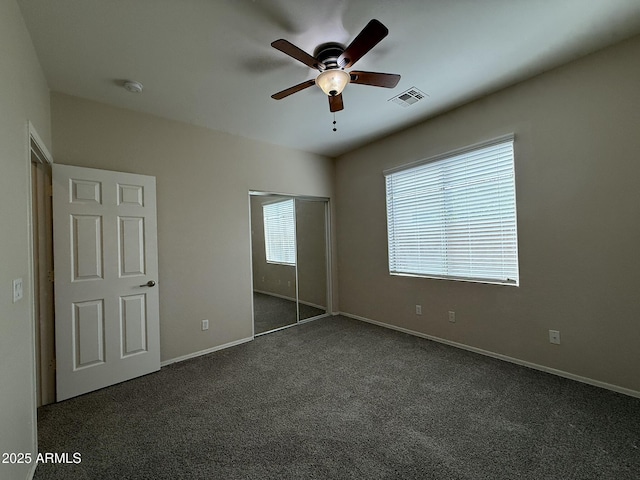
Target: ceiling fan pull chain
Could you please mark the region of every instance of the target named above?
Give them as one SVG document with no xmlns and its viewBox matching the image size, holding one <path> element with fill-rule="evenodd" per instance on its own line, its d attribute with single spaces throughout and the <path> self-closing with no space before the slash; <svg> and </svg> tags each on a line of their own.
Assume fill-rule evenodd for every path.
<svg viewBox="0 0 640 480">
<path fill-rule="evenodd" d="M 336 124 L 335 116 L 335 112 L 333 112 L 333 119 L 334 117 L 333 124 L 333 131 L 335 132 L 337 131 Z"/>
</svg>

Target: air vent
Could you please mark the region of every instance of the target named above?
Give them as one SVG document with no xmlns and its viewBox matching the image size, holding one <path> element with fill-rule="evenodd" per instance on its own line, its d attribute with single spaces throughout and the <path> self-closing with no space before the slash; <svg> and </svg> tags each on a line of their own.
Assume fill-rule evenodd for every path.
<svg viewBox="0 0 640 480">
<path fill-rule="evenodd" d="M 428 97 L 428 95 L 417 88 L 413 87 L 404 92 L 388 100 L 403 106 L 401 107 L 407 107 L 414 104 L 423 99 Z"/>
</svg>

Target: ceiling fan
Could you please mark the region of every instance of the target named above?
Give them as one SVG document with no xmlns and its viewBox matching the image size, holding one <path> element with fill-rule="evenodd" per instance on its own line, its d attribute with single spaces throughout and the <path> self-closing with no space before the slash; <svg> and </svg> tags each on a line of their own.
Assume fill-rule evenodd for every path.
<svg viewBox="0 0 640 480">
<path fill-rule="evenodd" d="M 373 18 L 346 48 L 338 43 L 326 43 L 315 48 L 314 57 L 286 40 L 280 39 L 273 42 L 270 45 L 306 65 L 321 72 L 315 79 L 311 79 L 271 95 L 274 99 L 279 100 L 316 84 L 328 95 L 330 111 L 335 112 L 343 110 L 342 90 L 350 83 L 388 88 L 394 88 L 402 77 L 396 74 L 356 71 L 345 72 L 345 69 L 351 67 L 384 38 L 390 31 L 379 21 Z"/>
</svg>

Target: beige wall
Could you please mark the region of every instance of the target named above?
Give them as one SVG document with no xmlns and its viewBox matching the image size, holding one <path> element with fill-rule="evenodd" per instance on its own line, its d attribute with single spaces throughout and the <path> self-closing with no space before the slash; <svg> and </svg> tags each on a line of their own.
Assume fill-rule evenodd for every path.
<svg viewBox="0 0 640 480">
<path fill-rule="evenodd" d="M 53 155 L 57 163 L 129 172 L 157 176 L 161 357 L 168 360 L 250 337 L 252 333 L 249 190 L 257 190 L 328 197 L 333 197 L 334 164 L 331 159 L 159 118 L 56 93 L 52 95 Z M 210 329 L 203 333 L 200 328 L 202 319 L 210 319 Z"/>
<path fill-rule="evenodd" d="M 337 231 L 341 311 L 541 365 L 640 392 L 640 197 L 640 61 L 640 37 L 635 38 L 470 104 L 341 157 L 336 162 Z M 392 276 L 388 275 L 385 199 L 383 170 L 505 134 L 515 132 L 516 177 L 521 287 L 514 287 Z M 549 344 L 548 329 L 561 330 L 561 346 Z M 447 322 L 447 310 L 456 311 L 457 323 Z M 422 304 L 423 316 L 415 315 L 415 304 Z"/>
<path fill-rule="evenodd" d="M 50 146 L 49 91 L 18 7 L 14 0 L 1 0 L 0 5 L 0 220 L 2 226 L 0 233 L 0 452 L 35 452 L 36 445 L 35 426 L 34 342 L 31 312 L 32 298 L 29 245 L 29 183 L 28 120 L 32 123 L 48 149 Z M 0 478 L 26 479 L 31 465 L 0 464 Z M 23 277 L 24 298 L 16 303 L 12 303 L 12 279 Z"/>
</svg>

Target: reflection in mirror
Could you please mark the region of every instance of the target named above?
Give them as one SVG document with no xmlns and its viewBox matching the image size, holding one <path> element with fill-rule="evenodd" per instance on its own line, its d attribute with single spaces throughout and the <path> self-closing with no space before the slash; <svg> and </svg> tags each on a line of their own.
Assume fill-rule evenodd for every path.
<svg viewBox="0 0 640 480">
<path fill-rule="evenodd" d="M 326 314 L 327 310 L 327 279 L 326 210 L 326 202 L 306 199 L 296 199 L 297 276 L 298 282 L 299 321 Z"/>
<path fill-rule="evenodd" d="M 259 334 L 297 323 L 295 247 L 295 207 L 294 200 L 288 197 L 272 195 L 251 195 L 251 218 L 254 318 L 254 334 Z"/>
<path fill-rule="evenodd" d="M 250 192 L 254 318 L 254 336 L 290 326 L 302 321 L 318 318 L 328 313 L 328 251 L 327 246 L 328 230 L 327 215 L 328 199 L 308 197 L 298 197 Z"/>
</svg>

